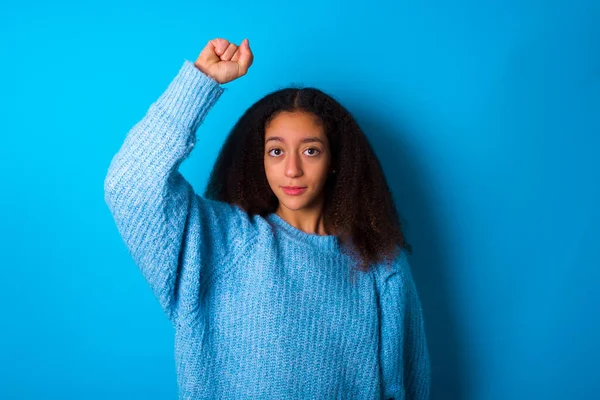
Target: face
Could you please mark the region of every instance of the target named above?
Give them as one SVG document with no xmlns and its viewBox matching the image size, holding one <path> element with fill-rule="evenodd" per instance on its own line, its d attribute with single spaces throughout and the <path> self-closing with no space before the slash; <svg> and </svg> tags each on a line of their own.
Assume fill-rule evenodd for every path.
<svg viewBox="0 0 600 400">
<path fill-rule="evenodd" d="M 328 140 L 323 128 L 316 117 L 311 114 L 303 112 L 281 112 L 266 126 L 265 131 L 264 165 L 268 182 L 272 190 L 279 200 L 279 206 L 294 211 L 309 209 L 318 210 L 322 205 L 322 190 L 329 174 L 331 158 Z M 300 187 L 305 188 L 301 193 L 285 192 L 284 187 Z"/>
</svg>

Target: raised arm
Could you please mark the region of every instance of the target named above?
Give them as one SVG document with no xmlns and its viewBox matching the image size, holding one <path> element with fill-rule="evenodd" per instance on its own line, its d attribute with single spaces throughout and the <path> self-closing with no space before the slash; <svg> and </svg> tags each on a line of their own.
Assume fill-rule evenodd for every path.
<svg viewBox="0 0 600 400">
<path fill-rule="evenodd" d="M 252 224 L 246 213 L 237 206 L 200 197 L 177 169 L 189 155 L 196 142 L 196 130 L 224 90 L 216 79 L 201 70 L 195 63 L 185 60 L 179 72 L 162 95 L 149 108 L 146 114 L 128 133 L 121 147 L 111 161 L 104 183 L 104 197 L 127 248 L 171 321 L 178 324 L 198 310 L 199 287 L 218 271 L 220 267 L 234 261 L 233 257 L 242 252 L 252 233 Z"/>
<path fill-rule="evenodd" d="M 404 250 L 399 257 L 396 271 L 388 274 L 381 297 L 382 307 L 382 337 L 381 358 L 383 374 L 383 399 L 428 400 L 430 393 L 431 369 L 424 324 L 423 312 L 420 300 Z"/>
</svg>

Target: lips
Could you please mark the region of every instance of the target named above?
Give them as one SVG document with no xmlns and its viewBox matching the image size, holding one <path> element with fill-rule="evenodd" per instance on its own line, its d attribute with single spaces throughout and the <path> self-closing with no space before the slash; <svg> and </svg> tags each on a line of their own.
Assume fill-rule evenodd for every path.
<svg viewBox="0 0 600 400">
<path fill-rule="evenodd" d="M 290 186 L 286 187 L 282 187 L 282 189 L 286 194 L 291 195 L 298 195 L 303 193 L 306 189 L 306 187 Z"/>
</svg>

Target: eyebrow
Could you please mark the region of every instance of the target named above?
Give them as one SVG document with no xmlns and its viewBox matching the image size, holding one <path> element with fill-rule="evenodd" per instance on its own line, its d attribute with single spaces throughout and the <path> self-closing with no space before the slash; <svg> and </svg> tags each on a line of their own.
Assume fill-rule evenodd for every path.
<svg viewBox="0 0 600 400">
<path fill-rule="evenodd" d="M 319 142 L 323 144 L 325 143 L 322 140 L 317 137 L 308 137 L 301 140 L 301 143 L 304 143 Z M 285 140 L 281 137 L 277 136 L 273 136 L 268 138 L 265 142 L 265 144 L 270 141 L 274 141 L 285 142 Z"/>
</svg>

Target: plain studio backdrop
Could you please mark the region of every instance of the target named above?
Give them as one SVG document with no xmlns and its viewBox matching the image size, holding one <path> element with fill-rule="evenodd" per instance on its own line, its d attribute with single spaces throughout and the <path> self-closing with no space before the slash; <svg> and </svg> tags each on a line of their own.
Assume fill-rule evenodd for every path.
<svg viewBox="0 0 600 400">
<path fill-rule="evenodd" d="M 202 192 L 222 141 L 243 111 L 268 92 L 293 83 L 316 86 L 338 98 L 358 119 L 381 161 L 414 252 L 409 258 L 423 303 L 432 365 L 432 399 L 592 399 L 600 397 L 599 285 L 600 275 L 600 135 L 600 4 L 596 1 L 378 1 L 179 1 L 110 1 L 8 3 L 0 10 L 0 125 L 0 274 L 2 313 L 0 332 L 0 399 L 175 399 L 177 389 L 173 349 L 173 330 L 125 247 L 103 198 L 103 181 L 110 162 L 129 131 L 174 78 L 185 59 L 194 60 L 210 38 L 223 37 L 238 44 L 247 36 L 256 59 L 247 76 L 231 83 L 197 132 L 198 144 L 181 170 L 198 192 Z"/>
</svg>

